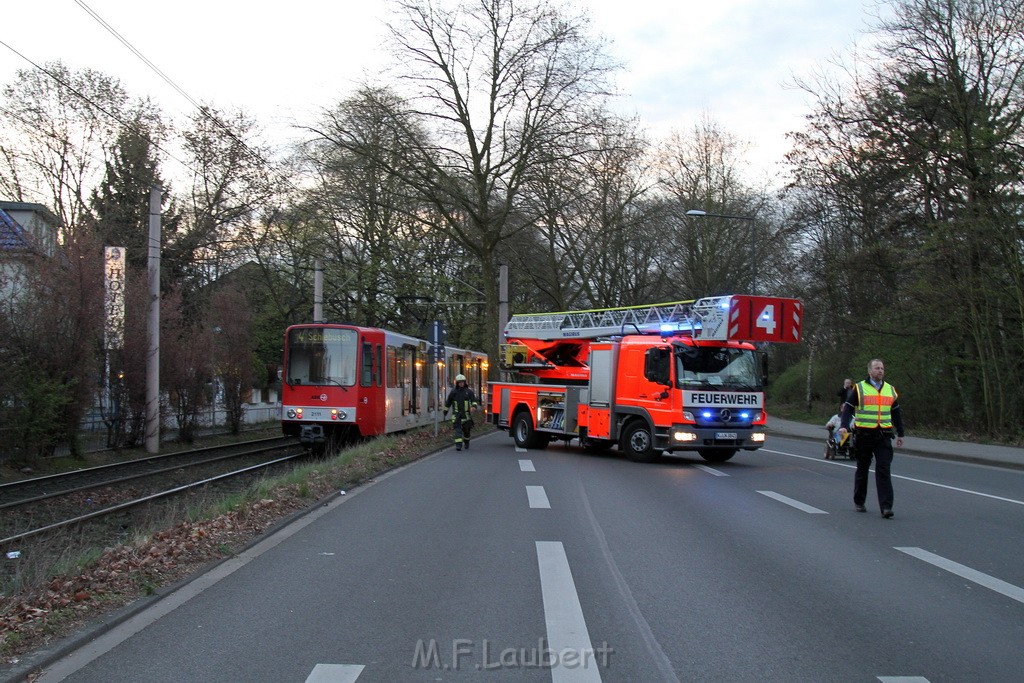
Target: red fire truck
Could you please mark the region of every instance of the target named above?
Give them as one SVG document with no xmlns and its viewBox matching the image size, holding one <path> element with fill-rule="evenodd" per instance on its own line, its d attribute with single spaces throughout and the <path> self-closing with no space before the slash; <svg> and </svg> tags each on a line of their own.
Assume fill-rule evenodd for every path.
<svg viewBox="0 0 1024 683">
<path fill-rule="evenodd" d="M 517 382 L 490 382 L 489 418 L 498 428 L 508 430 L 520 448 L 543 448 L 552 440 L 578 440 L 586 450 L 606 450 L 616 445 L 633 461 L 650 462 L 663 452 L 695 451 L 709 462 L 725 462 L 741 449 L 754 451 L 764 445 L 766 416 L 763 390 L 766 380 L 766 356 L 754 345 L 768 342 L 799 343 L 803 308 L 797 299 L 741 295 L 732 295 L 654 305 L 569 312 L 516 315 L 507 323 L 499 361 L 502 370 L 520 375 Z"/>
</svg>

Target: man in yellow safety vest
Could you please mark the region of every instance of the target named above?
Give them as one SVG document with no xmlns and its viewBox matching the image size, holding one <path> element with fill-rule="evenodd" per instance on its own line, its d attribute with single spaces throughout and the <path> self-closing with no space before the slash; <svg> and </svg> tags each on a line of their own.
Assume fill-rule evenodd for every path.
<svg viewBox="0 0 1024 683">
<path fill-rule="evenodd" d="M 868 379 L 854 384 L 843 407 L 842 422 L 839 431 L 841 436 L 848 432 L 852 421 L 854 428 L 854 446 L 857 462 L 855 477 L 854 501 L 857 511 L 865 512 L 869 472 L 873 458 L 875 462 L 875 476 L 877 493 L 882 516 L 887 519 L 892 518 L 894 494 L 891 479 L 891 465 L 894 455 L 892 441 L 894 429 L 896 437 L 895 447 L 902 447 L 904 435 L 902 413 L 895 388 L 884 381 L 884 363 L 879 359 L 872 359 L 868 365 Z"/>
</svg>

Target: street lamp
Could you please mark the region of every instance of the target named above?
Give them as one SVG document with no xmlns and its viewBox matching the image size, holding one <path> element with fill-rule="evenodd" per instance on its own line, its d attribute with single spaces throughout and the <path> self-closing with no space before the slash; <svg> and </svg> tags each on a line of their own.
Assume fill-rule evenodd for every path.
<svg viewBox="0 0 1024 683">
<path fill-rule="evenodd" d="M 725 214 L 709 213 L 701 210 L 691 209 L 686 212 L 686 216 L 703 217 L 709 217 L 740 220 L 744 220 L 753 222 L 755 218 L 750 216 L 732 215 Z M 752 294 L 757 294 L 757 250 L 756 233 L 752 228 L 751 232 L 752 284 L 751 283 Z"/>
</svg>

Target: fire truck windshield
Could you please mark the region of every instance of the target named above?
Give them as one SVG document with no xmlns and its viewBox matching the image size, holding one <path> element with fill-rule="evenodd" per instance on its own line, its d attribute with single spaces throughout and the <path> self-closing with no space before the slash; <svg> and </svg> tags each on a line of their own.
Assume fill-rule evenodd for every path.
<svg viewBox="0 0 1024 683">
<path fill-rule="evenodd" d="M 285 366 L 287 382 L 293 385 L 329 385 L 351 386 L 355 384 L 356 370 L 356 356 L 358 336 L 356 330 L 318 327 L 302 327 L 290 329 L 288 337 L 288 348 Z"/>
<path fill-rule="evenodd" d="M 745 349 L 674 344 L 675 364 L 677 383 L 680 388 L 693 388 L 697 387 L 727 390 L 743 390 L 750 391 L 762 389 L 761 383 L 753 351 Z"/>
</svg>

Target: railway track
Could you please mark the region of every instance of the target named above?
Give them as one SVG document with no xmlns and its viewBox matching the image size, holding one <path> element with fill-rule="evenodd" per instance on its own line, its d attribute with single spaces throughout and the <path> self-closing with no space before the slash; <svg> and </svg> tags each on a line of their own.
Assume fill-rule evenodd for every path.
<svg viewBox="0 0 1024 683">
<path fill-rule="evenodd" d="M 200 489 L 215 488 L 224 494 L 243 489 L 255 476 L 263 476 L 270 470 L 293 466 L 293 461 L 307 454 L 293 439 L 277 437 L 238 444 L 205 448 L 140 459 L 0 485 L 0 550 L 8 551 L 17 545 L 53 535 L 61 530 L 121 515 L 155 502 L 181 497 Z"/>
</svg>

